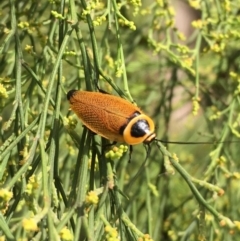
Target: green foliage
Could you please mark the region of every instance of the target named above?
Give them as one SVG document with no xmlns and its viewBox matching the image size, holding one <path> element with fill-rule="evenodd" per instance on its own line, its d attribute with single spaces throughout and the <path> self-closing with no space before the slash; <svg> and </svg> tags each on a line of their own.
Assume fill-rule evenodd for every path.
<svg viewBox="0 0 240 241">
<path fill-rule="evenodd" d="M 240 1 L 217 0 L 161 1 L 72 1 L 51 1 L 1 0 L 0 17 L 0 104 L 1 108 L 0 171 L 0 240 L 145 240 L 162 240 L 166 241 L 183 240 L 236 240 L 240 239 L 239 201 L 240 189 L 239 156 L 240 118 L 240 50 Z M 135 102 L 156 122 L 156 132 L 159 139 L 176 141 L 213 141 L 213 145 L 171 145 L 152 142 L 150 156 L 145 160 L 146 150 L 143 145 L 134 146 L 131 163 L 125 146 L 109 147 L 109 143 L 85 129 L 69 109 L 66 93 L 71 89 L 84 89 L 97 91 L 97 86 L 106 91 Z M 193 20 L 178 19 L 180 12 L 179 3 L 187 6 L 195 16 Z M 180 22 L 191 30 L 184 32 L 180 26 Z"/>
</svg>

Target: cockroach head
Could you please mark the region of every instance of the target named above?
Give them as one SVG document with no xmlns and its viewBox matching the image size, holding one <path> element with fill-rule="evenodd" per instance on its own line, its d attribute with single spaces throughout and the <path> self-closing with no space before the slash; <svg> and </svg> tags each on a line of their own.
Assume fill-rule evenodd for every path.
<svg viewBox="0 0 240 241">
<path fill-rule="evenodd" d="M 67 98 L 69 101 L 77 90 L 70 90 L 67 94 Z"/>
</svg>

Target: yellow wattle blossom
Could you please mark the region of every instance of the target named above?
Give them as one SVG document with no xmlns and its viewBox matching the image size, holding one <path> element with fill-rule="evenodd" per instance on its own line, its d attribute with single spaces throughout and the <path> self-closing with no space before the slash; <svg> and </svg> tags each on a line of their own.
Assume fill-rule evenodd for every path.
<svg viewBox="0 0 240 241">
<path fill-rule="evenodd" d="M 78 124 L 76 117 L 75 119 L 75 115 L 70 115 L 72 116 L 64 117 L 64 126 L 68 129 L 72 130 L 76 128 L 77 122 Z"/>
<path fill-rule="evenodd" d="M 25 192 L 29 194 L 30 195 L 35 193 L 33 192 L 36 192 L 39 186 L 38 179 L 37 181 L 37 177 L 36 175 L 32 175 L 29 179 L 27 184 Z"/>
<path fill-rule="evenodd" d="M 9 200 L 13 197 L 13 193 L 11 191 L 7 191 L 9 190 L 2 188 L 4 189 L 0 189 L 0 212 L 4 214 L 8 209 L 9 204 Z"/>
<path fill-rule="evenodd" d="M 27 28 L 29 27 L 29 23 L 27 22 L 23 22 L 23 21 L 19 23 L 18 26 L 18 27 L 22 29 Z"/>
<path fill-rule="evenodd" d="M 128 149 L 128 146 L 124 145 L 120 145 L 119 147 L 115 146 L 111 149 L 113 150 L 108 151 L 105 155 L 105 157 L 110 159 L 114 161 L 119 160 L 122 156 Z"/>
<path fill-rule="evenodd" d="M 70 241 L 73 240 L 73 236 L 70 230 L 66 227 L 64 227 L 60 232 L 60 236 L 62 240 Z"/>
<path fill-rule="evenodd" d="M 8 99 L 6 98 L 8 98 L 8 94 L 6 89 L 0 82 L 0 98 Z"/>
<path fill-rule="evenodd" d="M 5 214 L 8 209 L 9 205 L 9 202 L 13 195 L 13 193 L 9 191 L 8 190 L 3 188 L 4 189 L 0 189 L 0 212 L 3 214 Z"/>
<path fill-rule="evenodd" d="M 9 190 L 2 188 L 4 189 L 0 189 L 0 199 L 4 200 L 5 202 L 10 200 L 12 198 L 13 194 L 11 191 L 7 191 Z"/>
<path fill-rule="evenodd" d="M 36 221 L 32 218 L 24 218 L 22 221 L 22 225 L 24 229 L 24 230 L 29 231 L 38 231 L 38 227 Z"/>
<path fill-rule="evenodd" d="M 105 230 L 106 238 L 107 241 L 119 241 L 117 229 L 110 226 L 111 225 L 106 225 L 108 226 L 105 226 Z"/>
<path fill-rule="evenodd" d="M 144 234 L 144 237 L 139 238 L 138 241 L 153 241 L 153 240 L 149 234 Z"/>
<path fill-rule="evenodd" d="M 66 18 L 61 14 L 56 11 L 51 11 L 51 13 L 54 17 L 58 19 L 62 19 L 62 20 Z"/>
<path fill-rule="evenodd" d="M 203 21 L 201 20 L 196 20 L 192 21 L 192 26 L 197 29 L 202 29 L 204 25 Z"/>
<path fill-rule="evenodd" d="M 189 4 L 192 8 L 197 9 L 201 9 L 201 5 L 200 0 L 189 0 Z"/>
<path fill-rule="evenodd" d="M 240 221 L 233 221 L 236 226 L 237 229 L 240 230 Z"/>
<path fill-rule="evenodd" d="M 193 97 L 192 99 L 193 111 L 192 112 L 195 117 L 197 115 L 200 108 L 199 102 L 200 100 L 199 96 L 197 99 L 197 97 Z"/>
<path fill-rule="evenodd" d="M 30 45 L 27 44 L 24 49 L 25 51 L 29 53 L 33 53 L 33 47 L 34 46 Z"/>
<path fill-rule="evenodd" d="M 99 199 L 98 194 L 97 196 L 96 192 L 92 191 L 90 191 L 86 197 L 86 202 L 87 204 L 91 204 L 96 205 L 98 203 Z"/>
</svg>

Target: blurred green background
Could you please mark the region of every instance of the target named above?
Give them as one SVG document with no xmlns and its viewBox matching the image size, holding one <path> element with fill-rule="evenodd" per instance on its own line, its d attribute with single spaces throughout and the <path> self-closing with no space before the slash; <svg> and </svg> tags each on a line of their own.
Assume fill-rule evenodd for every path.
<svg viewBox="0 0 240 241">
<path fill-rule="evenodd" d="M 0 7 L 0 122 L 1 128 L 0 151 L 0 240 L 104 240 L 111 241 L 120 240 L 191 241 L 200 240 L 229 241 L 240 239 L 240 219 L 239 151 L 240 123 L 240 56 L 240 1 L 217 0 L 161 1 L 120 0 L 98 1 L 25 1 L 1 0 Z M 165 141 L 200 142 L 210 142 L 214 144 L 163 144 L 168 149 L 151 142 L 151 152 L 146 160 L 146 147 L 142 144 L 133 147 L 131 163 L 125 148 L 118 143 L 116 147 L 108 146 L 109 142 L 87 131 L 69 108 L 66 93 L 73 88 L 98 92 L 97 85 L 106 92 L 124 98 L 137 105 L 155 121 L 157 138 Z M 111 158 L 106 158 L 106 153 L 113 153 Z"/>
</svg>

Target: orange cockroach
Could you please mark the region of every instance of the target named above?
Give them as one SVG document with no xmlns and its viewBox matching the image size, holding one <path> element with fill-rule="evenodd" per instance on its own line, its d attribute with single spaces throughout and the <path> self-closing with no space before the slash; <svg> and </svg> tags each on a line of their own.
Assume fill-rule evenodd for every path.
<svg viewBox="0 0 240 241">
<path fill-rule="evenodd" d="M 97 92 L 70 90 L 67 95 L 71 108 L 81 120 L 85 126 L 93 132 L 109 140 L 116 142 L 124 142 L 130 145 L 134 145 L 142 143 L 148 144 L 156 138 L 154 121 L 142 112 L 138 107 L 126 100 L 119 97 L 108 94 Z"/>
</svg>

